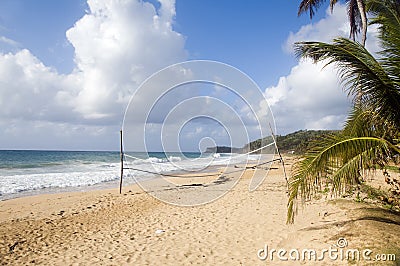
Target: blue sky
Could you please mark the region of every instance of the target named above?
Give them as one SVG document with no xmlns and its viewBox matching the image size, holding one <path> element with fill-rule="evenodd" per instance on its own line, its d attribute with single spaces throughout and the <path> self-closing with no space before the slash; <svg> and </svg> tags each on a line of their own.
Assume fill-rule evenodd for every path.
<svg viewBox="0 0 400 266">
<path fill-rule="evenodd" d="M 190 0 L 177 2 L 177 22 L 176 29 L 188 37 L 186 44 L 193 58 L 209 58 L 236 66 L 248 74 L 261 86 L 272 84 L 282 75 L 287 74 L 291 66 L 296 64 L 296 58 L 282 51 L 282 45 L 285 41 L 290 31 L 297 31 L 301 25 L 310 23 L 309 17 L 305 16 L 297 17 L 297 1 L 200 1 Z M 323 8 L 321 14 L 325 13 Z"/>
<path fill-rule="evenodd" d="M 349 103 L 336 81 L 335 72 L 330 67 L 324 71 L 309 62 L 299 62 L 294 56 L 290 48 L 293 41 L 306 40 L 330 41 L 334 36 L 348 36 L 345 6 L 338 4 L 333 14 L 327 11 L 327 5 L 321 7 L 311 22 L 307 15 L 297 16 L 298 1 L 288 0 L 284 1 L 178 0 L 147 1 L 129 0 L 120 1 L 48 0 L 35 1 L 23 0 L 1 0 L 0 5 L 0 80 L 1 84 L 0 101 L 3 107 L 0 113 L 0 149 L 70 149 L 111 150 L 118 146 L 117 134 L 122 122 L 124 109 L 130 96 L 143 80 L 156 71 L 170 64 L 193 59 L 205 59 L 219 61 L 232 65 L 248 74 L 261 88 L 275 116 L 278 134 L 284 134 L 300 129 L 330 129 L 339 128 L 343 122 Z M 372 37 L 366 47 L 377 48 Z"/>
<path fill-rule="evenodd" d="M 175 30 L 183 34 L 187 38 L 185 47 L 189 53 L 189 59 L 208 59 L 228 63 L 239 68 L 248 74 L 261 86 L 273 84 L 282 75 L 287 74 L 291 66 L 295 65 L 297 61 L 294 56 L 283 51 L 282 45 L 288 37 L 288 33 L 297 31 L 302 25 L 317 21 L 324 15 L 324 5 L 311 22 L 307 15 L 297 16 L 298 3 L 294 1 L 257 1 L 249 2 L 243 1 L 185 0 L 176 2 L 176 18 L 173 26 Z M 56 68 L 59 73 L 70 73 L 74 67 L 73 57 L 74 49 L 65 36 L 65 32 L 74 25 L 76 21 L 84 15 L 88 8 L 86 0 L 44 0 L 38 1 L 16 0 L 1 0 L 0 5 L 0 23 L 1 35 L 19 43 L 17 49 L 27 48 L 46 65 Z M 3 52 L 16 51 L 16 48 L 2 43 Z M 148 1 L 159 7 L 158 1 Z"/>
<path fill-rule="evenodd" d="M 44 0 L 38 1 L 14 0 L 2 0 L 0 3 L 0 23 L 1 35 L 6 37 L 19 43 L 17 48 L 27 48 L 36 56 L 47 65 L 56 67 L 59 72 L 63 73 L 70 72 L 73 68 L 73 48 L 68 42 L 65 36 L 66 30 L 72 27 L 77 20 L 84 15 L 87 8 L 86 1 L 81 0 L 61 1 Z M 10 50 L 15 52 L 16 48 L 2 44 L 3 52 Z"/>
</svg>

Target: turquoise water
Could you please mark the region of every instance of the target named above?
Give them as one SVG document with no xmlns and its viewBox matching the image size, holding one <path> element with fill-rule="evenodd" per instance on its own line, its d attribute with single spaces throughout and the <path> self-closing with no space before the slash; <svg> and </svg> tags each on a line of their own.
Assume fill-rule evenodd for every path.
<svg viewBox="0 0 400 266">
<path fill-rule="evenodd" d="M 120 153 L 109 151 L 43 151 L 21 150 L 0 150 L 0 200 L 12 197 L 17 197 L 22 193 L 32 192 L 39 193 L 45 193 L 51 190 L 55 190 L 69 188 L 82 188 L 100 184 L 116 182 L 120 177 Z M 136 159 L 129 159 L 130 163 L 139 169 L 161 172 L 180 170 L 180 168 L 175 164 L 170 163 L 170 161 L 181 162 L 200 157 L 201 153 L 170 153 L 167 155 L 161 152 L 154 152 L 146 153 L 143 152 L 139 153 L 128 153 Z M 126 171 L 124 178 L 127 182 L 133 183 L 137 178 L 149 176 L 148 173 L 137 171 Z"/>
<path fill-rule="evenodd" d="M 120 163 L 120 153 L 112 151 L 46 151 L 24 150 L 0 150 L 0 171 L 4 169 L 6 171 L 0 174 L 13 174 L 18 171 L 18 169 L 25 171 L 30 171 L 35 172 L 35 169 L 43 168 L 47 170 L 53 166 L 65 166 L 63 167 L 71 166 L 73 167 L 82 164 L 97 164 L 101 163 L 105 164 Z M 141 159 L 155 158 L 160 159 L 167 159 L 167 155 L 162 152 L 151 152 L 147 153 L 143 152 L 137 152 L 133 153 L 127 153 Z M 196 158 L 200 156 L 200 153 L 189 153 L 183 153 L 183 155 L 188 158 Z M 184 157 L 179 153 L 168 153 L 168 156 Z M 16 170 L 14 171 L 8 171 L 6 170 Z"/>
</svg>

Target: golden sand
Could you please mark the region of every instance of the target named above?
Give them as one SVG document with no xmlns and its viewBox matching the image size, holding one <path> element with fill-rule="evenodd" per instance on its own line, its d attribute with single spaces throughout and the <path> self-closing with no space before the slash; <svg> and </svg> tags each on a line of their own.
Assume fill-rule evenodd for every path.
<svg viewBox="0 0 400 266">
<path fill-rule="evenodd" d="M 52 265 L 188 265 L 192 264 L 213 265 L 348 265 L 347 260 L 332 260 L 326 255 L 323 261 L 317 262 L 313 260 L 295 261 L 280 261 L 276 253 L 262 261 L 259 256 L 265 254 L 259 249 L 284 249 L 288 251 L 295 249 L 312 249 L 319 251 L 333 246 L 341 238 L 345 238 L 348 244 L 345 248 L 349 248 L 362 250 L 368 248 L 376 252 L 394 253 L 400 251 L 400 220 L 399 216 L 383 209 L 350 200 L 340 200 L 330 201 L 323 199 L 311 202 L 298 216 L 294 225 L 286 225 L 286 208 L 287 200 L 286 185 L 281 165 L 275 162 L 261 186 L 251 193 L 248 188 L 253 169 L 247 170 L 236 185 L 224 196 L 210 203 L 194 207 L 182 207 L 166 204 L 145 193 L 137 186 L 123 187 L 123 194 L 118 194 L 118 189 L 43 195 L 15 199 L 0 202 L 0 265 L 25 265 L 30 263 Z M 201 182 L 217 186 L 216 177 L 203 178 Z M 367 262 L 362 260 L 349 265 L 375 265 L 377 262 Z M 203 186 L 184 187 L 201 192 Z M 294 159 L 290 157 L 285 160 L 289 168 Z M 186 185 L 200 180 L 187 178 Z M 170 190 L 171 197 L 175 196 L 176 190 Z M 386 262 L 380 265 L 397 265 Z M 175 178 L 172 183 L 182 182 Z"/>
</svg>

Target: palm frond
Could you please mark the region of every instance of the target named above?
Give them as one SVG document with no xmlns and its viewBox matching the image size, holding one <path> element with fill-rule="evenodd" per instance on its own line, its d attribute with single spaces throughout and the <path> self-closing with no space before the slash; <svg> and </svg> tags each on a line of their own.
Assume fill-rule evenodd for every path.
<svg viewBox="0 0 400 266">
<path fill-rule="evenodd" d="M 352 109 L 349 113 L 343 129 L 342 134 L 350 136 L 360 137 L 361 136 L 373 136 L 374 134 L 372 133 L 373 129 L 373 125 L 370 120 L 373 120 L 374 113 L 370 111 L 362 109 L 360 105 L 354 105 Z"/>
<path fill-rule="evenodd" d="M 324 62 L 326 66 L 332 64 L 337 67 L 340 80 L 345 90 L 353 97 L 357 97 L 344 128 L 340 133 L 316 142 L 314 148 L 305 154 L 302 160 L 295 164 L 289 184 L 289 195 L 287 219 L 287 223 L 293 223 L 298 207 L 298 198 L 304 201 L 312 198 L 323 185 L 328 185 L 335 196 L 342 195 L 347 188 L 362 181 L 361 171 L 374 169 L 376 165 L 383 166 L 400 154 L 400 50 L 400 0 L 367 0 L 366 9 L 375 16 L 371 19 L 371 24 L 377 24 L 379 28 L 379 38 L 383 49 L 379 53 L 379 58 L 375 58 L 360 43 L 343 38 L 338 38 L 333 40 L 332 44 L 317 42 L 301 42 L 295 44 L 295 52 L 299 57 L 310 58 L 317 62 Z M 353 26 L 357 26 L 359 22 L 356 6 L 360 1 L 348 0 L 349 15 L 354 19 L 350 21 Z M 357 8 L 364 9 L 364 5 Z"/>
<path fill-rule="evenodd" d="M 358 10 L 358 5 L 356 0 L 349 0 L 348 2 L 347 9 L 350 27 L 350 38 L 353 40 L 355 40 L 356 35 L 360 32 L 360 30 L 362 27 L 361 14 L 359 8 Z"/>
<path fill-rule="evenodd" d="M 373 137 L 350 137 L 339 134 L 325 139 L 325 142 L 318 142 L 317 146 L 306 154 L 303 160 L 299 161 L 295 166 L 289 184 L 289 195 L 287 219 L 287 223 L 293 223 L 298 207 L 297 200 L 299 196 L 303 202 L 312 198 L 324 184 L 330 180 L 333 192 L 339 195 L 343 193 L 343 188 L 349 185 L 360 182 L 359 178 L 360 176 L 359 171 L 370 165 L 377 163 L 376 153 L 382 153 L 386 155 L 381 158 L 389 158 L 392 151 L 399 152 L 398 148 L 384 139 Z"/>
<path fill-rule="evenodd" d="M 384 65 L 392 79 L 397 82 L 397 87 L 399 90 L 400 76 L 400 1 L 396 0 L 371 0 L 367 2 L 367 8 L 370 14 L 375 15 L 371 19 L 370 24 L 374 24 L 378 25 L 378 30 L 379 36 L 383 50 L 378 53 L 382 58 L 382 64 Z"/>
<path fill-rule="evenodd" d="M 331 14 L 333 11 L 334 7 L 338 1 L 339 0 L 331 0 L 330 3 L 330 8 Z"/>
<path fill-rule="evenodd" d="M 398 112 L 398 106 L 400 106 L 400 93 L 397 82 L 392 79 L 392 75 L 389 75 L 383 65 L 368 52 L 365 47 L 356 42 L 343 38 L 333 39 L 333 44 L 329 44 L 318 42 L 300 42 L 295 44 L 295 54 L 300 57 L 310 58 L 317 62 L 322 61 L 326 62 L 326 65 L 333 64 L 337 67 L 339 76 L 344 88 L 350 95 L 359 97 L 366 109 L 373 110 L 379 116 L 388 121 L 393 121 L 396 127 L 400 130 L 400 112 Z"/>
<path fill-rule="evenodd" d="M 315 12 L 320 6 L 324 1 L 322 0 L 302 0 L 300 3 L 298 11 L 298 16 L 299 16 L 303 13 L 309 12 L 310 19 L 312 19 L 315 14 Z"/>
</svg>

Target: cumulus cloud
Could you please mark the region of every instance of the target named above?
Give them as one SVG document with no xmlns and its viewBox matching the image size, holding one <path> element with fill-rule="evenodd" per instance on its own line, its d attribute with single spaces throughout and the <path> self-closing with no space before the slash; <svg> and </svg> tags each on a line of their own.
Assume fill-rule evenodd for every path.
<svg viewBox="0 0 400 266">
<path fill-rule="evenodd" d="M 323 65 L 321 63 L 315 64 L 309 61 L 301 61 L 297 66 L 293 67 L 289 75 L 285 77 L 281 77 L 277 85 L 267 88 L 265 92 L 265 96 L 273 111 L 279 132 L 288 133 L 297 129 L 337 129 L 341 127 L 349 107 L 349 102 L 345 93 L 341 91 L 337 80 L 336 71 L 330 66 L 322 69 Z"/>
<path fill-rule="evenodd" d="M 298 64 L 291 69 L 289 75 L 280 77 L 278 84 L 266 88 L 265 93 L 275 117 L 279 134 L 285 134 L 300 129 L 340 129 L 343 125 L 350 107 L 350 101 L 338 82 L 337 72 L 333 66 L 328 66 L 323 69 L 324 63 L 313 64 L 311 61 L 300 60 Z M 349 29 L 345 5 L 337 4 L 332 14 L 328 8 L 326 11 L 326 17 L 315 23 L 311 23 L 302 27 L 295 33 L 291 32 L 282 48 L 287 52 L 292 53 L 294 42 L 303 41 L 314 41 L 331 42 L 332 39 L 339 36 L 344 37 L 349 37 Z M 367 38 L 367 48 L 373 53 L 380 49 L 376 37 L 376 28 L 370 26 Z"/>
<path fill-rule="evenodd" d="M 95 149 L 99 142 L 104 150 L 118 147 L 118 131 L 126 105 L 131 96 L 145 78 L 163 67 L 186 59 L 185 37 L 173 29 L 175 13 L 175 0 L 159 0 L 160 5 L 157 9 L 152 3 L 136 0 L 88 0 L 88 11 L 66 34 L 68 40 L 74 48 L 75 69 L 69 74 L 61 75 L 56 70 L 45 65 L 27 49 L 21 49 L 21 44 L 0 35 L 0 45 L 13 46 L 12 53 L 0 53 L 0 126 L 4 129 L 0 133 L 0 148 L 48 148 Z M 331 68 L 321 71 L 321 65 L 314 65 L 309 62 L 301 62 L 285 77 L 281 77 L 279 83 L 266 89 L 265 94 L 274 112 L 280 133 L 287 132 L 301 128 L 338 128 L 343 121 L 349 102 L 337 86 L 335 73 Z M 349 36 L 345 6 L 338 4 L 333 14 L 328 13 L 326 18 L 316 23 L 303 26 L 298 32 L 290 34 L 284 46 L 285 50 L 289 52 L 294 41 L 302 40 L 318 40 L 327 41 L 339 35 Z M 158 90 L 151 90 L 143 99 L 137 99 L 138 105 L 146 103 L 146 99 Z M 211 112 L 218 112 L 218 108 L 205 104 L 198 106 Z M 378 47 L 375 40 L 369 37 L 367 47 Z M 217 88 L 215 97 L 224 98 L 226 93 Z M 233 108 L 241 114 L 247 111 L 237 104 Z M 202 125 L 199 129 L 218 132 L 213 128 Z M 232 115 L 226 110 L 221 115 L 228 118 Z M 169 110 L 174 102 L 170 101 L 165 109 Z M 266 106 L 261 106 L 257 111 L 266 110 Z M 174 97 L 174 101 L 180 101 L 179 97 Z M 252 126 L 250 117 L 247 125 Z"/>
<path fill-rule="evenodd" d="M 257 105 L 263 96 L 248 77 L 240 73 L 235 69 L 219 63 L 204 61 L 193 61 L 173 66 L 158 73 L 144 83 L 136 93 L 129 106 L 124 122 L 124 131 L 129 136 L 130 144 L 126 143 L 126 148 L 133 150 L 142 150 L 141 145 L 153 145 L 151 150 L 161 150 L 160 136 L 167 136 L 172 141 L 179 137 L 183 143 L 181 147 L 187 150 L 193 150 L 198 148 L 198 144 L 204 136 L 212 137 L 218 145 L 230 145 L 229 140 L 237 147 L 241 147 L 250 141 L 261 137 L 260 130 L 256 128 L 258 121 L 264 125 L 268 125 L 266 114 L 257 116 L 259 109 L 265 107 Z M 179 142 L 167 142 L 165 147 L 176 151 Z M 221 135 L 218 128 L 226 127 L 227 131 Z M 145 143 L 139 141 L 146 138 L 153 140 Z M 146 123 L 146 130 L 138 130 Z M 214 73 L 221 74 L 216 78 Z M 197 141 L 193 141 L 195 134 Z"/>
<path fill-rule="evenodd" d="M 0 55 L 0 81 L 2 88 L 0 91 L 0 103 L 2 107 L 0 111 L 1 118 L 28 120 L 42 120 L 55 122 L 59 120 L 65 121 L 66 114 L 70 112 L 65 103 L 61 101 L 59 95 L 62 91 L 74 88 L 78 88 L 79 81 L 76 77 L 60 75 L 53 69 L 47 67 L 28 51 L 25 49 L 13 54 L 12 53 Z M 70 120 L 74 119 L 73 114 L 69 114 Z"/>
<path fill-rule="evenodd" d="M 158 14 L 153 5 L 147 2 L 135 1 L 104 1 L 88 0 L 90 12 L 77 22 L 74 27 L 67 31 L 67 37 L 75 49 L 75 61 L 77 65 L 77 71 L 81 71 L 83 80 L 82 89 L 77 96 L 75 109 L 87 118 L 101 118 L 120 113 L 121 108 L 127 101 L 139 84 L 147 77 L 155 71 L 168 65 L 186 59 L 186 54 L 184 47 L 184 37 L 172 29 L 172 24 L 175 13 L 174 1 L 161 1 L 161 6 Z"/>
<path fill-rule="evenodd" d="M 294 53 L 293 46 L 294 42 L 309 41 L 331 42 L 333 38 L 342 37 L 349 37 L 350 29 L 347 13 L 347 6 L 339 3 L 335 5 L 333 13 L 330 10 L 330 8 L 326 9 L 326 17 L 314 23 L 311 23 L 303 26 L 296 32 L 290 32 L 286 41 L 283 45 L 283 50 L 288 53 Z M 366 47 L 370 52 L 375 53 L 380 49 L 378 41 L 376 37 L 377 35 L 377 26 L 375 25 L 368 26 Z"/>
<path fill-rule="evenodd" d="M 188 57 L 184 48 L 186 38 L 173 29 L 175 6 L 175 0 L 160 0 L 160 5 L 158 9 L 151 3 L 135 0 L 88 0 L 88 12 L 65 34 L 75 50 L 74 59 L 76 66 L 72 73 L 65 75 L 59 74 L 56 69 L 47 67 L 26 48 L 13 53 L 0 54 L 0 83 L 2 88 L 0 92 L 0 123 L 9 125 L 10 130 L 4 131 L 0 140 L 1 147 L 7 147 L 9 140 L 15 136 L 18 128 L 22 129 L 27 122 L 43 125 L 38 128 L 44 135 L 53 128 L 58 128 L 71 133 L 70 137 L 82 137 L 75 128 L 85 127 L 94 129 L 85 131 L 90 135 L 103 135 L 104 139 L 110 137 L 105 135 L 109 130 L 99 131 L 98 127 L 117 126 L 121 124 L 123 112 L 131 95 L 144 79 L 157 70 L 170 64 L 184 60 Z M 17 42 L 0 36 L 0 42 L 16 46 Z M 38 135 L 32 134 L 31 138 L 36 139 Z M 27 138 L 30 131 L 25 131 Z"/>
<path fill-rule="evenodd" d="M 296 33 L 290 32 L 288 37 L 283 47 L 284 51 L 289 53 L 293 53 L 293 43 L 301 41 L 315 41 L 330 42 L 334 38 L 340 36 L 345 37 L 349 37 L 350 28 L 348 23 L 347 16 L 346 5 L 336 4 L 334 8 L 334 12 L 332 14 L 329 7 L 325 12 L 326 17 L 314 23 L 312 23 L 302 26 Z"/>
<path fill-rule="evenodd" d="M 27 49 L 0 55 L 0 81 L 2 85 L 0 100 L 2 107 L 0 111 L 0 122 L 7 128 L 0 135 L 0 147 L 7 148 L 30 146 L 36 148 L 36 144 L 27 145 L 26 143 L 38 143 L 44 148 L 56 148 L 55 144 L 70 148 L 75 147 L 74 143 L 86 143 L 82 148 L 92 147 L 93 138 L 103 147 L 110 149 L 117 147 L 118 136 L 114 134 L 119 130 L 125 109 L 130 98 L 144 80 L 156 71 L 176 62 L 184 61 L 187 57 L 185 49 L 185 37 L 173 29 L 175 13 L 175 0 L 160 0 L 158 9 L 152 3 L 136 0 L 88 0 L 88 11 L 65 34 L 74 49 L 74 57 L 75 67 L 71 74 L 61 75 L 56 70 L 45 65 Z M 127 121 L 134 129 L 130 135 L 131 139 L 135 139 L 135 134 L 141 130 L 145 122 L 148 126 L 153 150 L 159 150 L 160 130 L 165 121 L 165 117 L 171 110 L 175 110 L 173 117 L 167 121 L 164 130 L 167 135 L 179 136 L 184 143 L 182 147 L 188 150 L 198 146 L 190 137 L 191 127 L 181 133 L 177 133 L 183 120 L 195 115 L 207 115 L 218 118 L 227 126 L 232 127 L 231 135 L 238 135 L 233 139 L 240 140 L 239 146 L 249 142 L 241 132 L 232 128 L 240 122 L 236 117 L 240 114 L 251 132 L 257 132 L 257 128 L 253 128 L 255 123 L 250 111 L 243 108 L 244 103 L 232 100 L 236 95 L 224 91 L 222 87 L 210 85 L 207 89 L 204 84 L 193 84 L 180 87 L 157 100 L 163 90 L 170 84 L 174 85 L 177 79 L 192 80 L 194 75 L 190 68 L 178 68 L 154 82 L 140 94 L 136 94 L 132 102 L 135 113 Z M 224 144 L 226 139 L 215 124 L 211 125 L 204 120 L 191 123 L 197 136 L 212 136 L 216 142 Z M 201 100 L 191 101 L 187 108 L 173 108 L 187 99 L 196 96 L 204 96 L 208 93 L 217 99 L 227 99 L 227 102 L 216 103 L 206 97 Z M 140 120 L 148 114 L 141 113 L 155 103 L 153 111 L 146 122 Z M 222 70 L 206 68 L 205 72 L 216 73 Z M 18 137 L 27 141 L 17 142 Z M 233 108 L 220 108 L 225 105 Z M 234 111 L 239 113 L 233 116 Z"/>
</svg>

